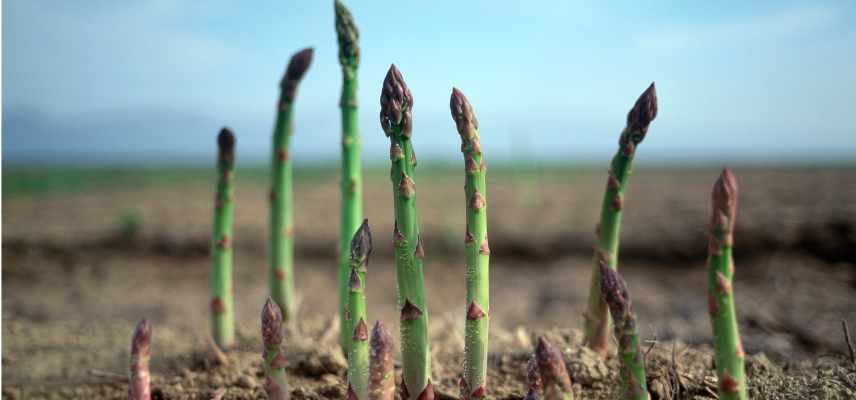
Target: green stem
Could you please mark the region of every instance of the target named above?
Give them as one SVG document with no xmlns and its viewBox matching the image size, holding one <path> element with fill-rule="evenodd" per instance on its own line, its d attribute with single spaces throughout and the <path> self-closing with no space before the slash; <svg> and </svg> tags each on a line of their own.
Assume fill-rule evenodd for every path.
<svg viewBox="0 0 856 400">
<path fill-rule="evenodd" d="M 732 283 L 734 271 L 732 254 L 733 240 L 733 231 L 737 202 L 737 185 L 736 180 L 730 170 L 725 169 L 715 185 L 713 192 L 713 211 L 711 226 L 708 262 L 708 302 L 714 337 L 714 346 L 719 384 L 719 398 L 726 400 L 748 400 L 745 370 L 745 356 L 737 322 Z"/>
<path fill-rule="evenodd" d="M 486 169 L 481 148 L 477 120 L 467 99 L 457 88 L 453 88 L 450 104 L 452 114 L 462 141 L 462 150 L 465 162 L 466 235 L 465 239 L 467 302 L 465 337 L 465 353 L 463 379 L 461 383 L 462 397 L 466 399 L 486 397 L 487 388 L 486 380 L 489 330 L 489 249 L 487 233 L 487 216 Z"/>
<path fill-rule="evenodd" d="M 618 150 L 611 161 L 605 194 L 603 199 L 599 224 L 597 226 L 597 245 L 595 250 L 589 299 L 585 319 L 585 339 L 586 345 L 602 356 L 606 356 L 609 348 L 609 310 L 602 298 L 600 290 L 600 266 L 605 265 L 613 270 L 617 270 L 620 233 L 624 195 L 632 168 L 632 164 L 637 145 L 644 139 L 650 122 L 657 116 L 657 101 L 654 83 L 641 95 L 628 114 L 627 123 L 620 137 Z"/>
<path fill-rule="evenodd" d="M 309 65 L 312 57 L 312 49 L 304 49 L 293 56 L 282 81 L 278 111 L 273 136 L 272 163 L 272 185 L 270 193 L 269 262 L 268 278 L 270 295 L 282 310 L 284 322 L 291 322 L 295 315 L 293 271 L 294 250 L 293 237 L 294 233 L 293 210 L 293 169 L 289 151 L 293 127 L 292 115 L 297 86 Z"/>
<path fill-rule="evenodd" d="M 369 360 L 367 319 L 365 291 L 366 285 L 366 273 L 370 254 L 372 250 L 371 235 L 366 219 L 354 235 L 350 245 L 350 262 L 349 293 L 347 318 L 349 326 L 353 326 L 350 344 L 350 351 L 348 355 L 348 368 L 349 398 L 354 397 L 358 400 L 368 400 Z"/>
<path fill-rule="evenodd" d="M 233 238 L 234 190 L 233 184 L 234 174 L 234 153 L 235 137 L 228 128 L 223 128 L 218 137 L 219 154 L 217 164 L 218 177 L 215 201 L 214 220 L 212 243 L 212 264 L 209 281 L 211 297 L 211 323 L 212 335 L 215 342 L 221 349 L 229 349 L 234 343 L 235 336 L 234 317 L 234 304 L 232 275 L 233 255 L 232 248 Z"/>
</svg>

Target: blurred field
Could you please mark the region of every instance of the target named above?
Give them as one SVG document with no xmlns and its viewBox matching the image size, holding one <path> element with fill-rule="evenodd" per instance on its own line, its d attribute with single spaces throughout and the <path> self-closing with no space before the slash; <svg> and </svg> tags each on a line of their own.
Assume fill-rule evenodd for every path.
<svg viewBox="0 0 856 400">
<path fill-rule="evenodd" d="M 94 381 L 92 370 L 122 373 L 133 323 L 142 316 L 150 317 L 159 333 L 154 367 L 156 372 L 174 371 L 176 359 L 204 347 L 207 330 L 207 275 L 214 172 L 204 169 L 164 169 L 158 170 L 3 170 L 3 387 L 23 388 L 52 381 L 61 386 Z M 736 297 L 748 353 L 763 352 L 779 362 L 809 359 L 845 351 L 840 322 L 845 318 L 856 328 L 856 170 L 846 168 L 770 170 L 735 168 L 741 189 L 736 238 Z M 488 170 L 489 233 L 491 246 L 492 323 L 498 336 L 522 326 L 529 330 L 580 327 L 588 284 L 594 231 L 607 171 L 587 168 L 496 168 Z M 702 345 L 709 343 L 710 329 L 706 311 L 705 259 L 709 190 L 719 171 L 710 169 L 636 170 L 627 193 L 620 265 L 633 293 L 643 337 Z M 457 167 L 421 171 L 417 178 L 417 195 L 427 257 L 425 269 L 432 322 L 447 347 L 438 352 L 456 353 L 455 330 L 462 336 L 464 304 L 463 257 L 463 179 Z M 326 324 L 335 315 L 335 253 L 338 225 L 338 191 L 336 171 L 318 168 L 298 168 L 296 187 L 296 278 L 302 302 L 301 315 L 313 324 Z M 238 171 L 236 223 L 236 296 L 243 351 L 255 352 L 257 316 L 265 295 L 267 207 L 267 174 L 265 169 L 253 168 Z M 396 323 L 394 273 L 391 260 L 392 198 L 386 169 L 369 169 L 365 185 L 365 213 L 375 233 L 376 253 L 368 275 L 369 318 Z M 437 367 L 439 376 L 454 373 L 459 366 L 451 361 Z"/>
</svg>

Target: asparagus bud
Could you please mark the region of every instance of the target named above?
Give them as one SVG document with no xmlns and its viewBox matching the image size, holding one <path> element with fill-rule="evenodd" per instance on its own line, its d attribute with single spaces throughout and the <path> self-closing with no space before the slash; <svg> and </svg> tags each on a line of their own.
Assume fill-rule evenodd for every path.
<svg viewBox="0 0 856 400">
<path fill-rule="evenodd" d="M 381 321 L 377 321 L 373 328 L 370 346 L 370 371 L 368 384 L 369 386 L 369 400 L 393 400 L 395 396 L 395 379 L 393 367 L 392 350 L 393 343 L 391 335 L 385 326 Z"/>
<path fill-rule="evenodd" d="M 573 392 L 570 377 L 567 372 L 562 354 L 557 350 L 542 336 L 538 341 L 535 352 L 535 356 L 542 381 L 545 400 L 573 400 Z"/>
<path fill-rule="evenodd" d="M 293 101 L 296 95 L 297 87 L 311 64 L 313 56 L 313 48 L 305 48 L 292 56 L 281 82 L 281 88 L 285 97 L 289 101 Z"/>
<path fill-rule="evenodd" d="M 393 63 L 390 67 L 384 81 L 380 100 L 381 104 L 380 120 L 382 128 L 388 137 L 397 134 L 407 138 L 411 137 L 412 123 L 412 114 L 413 100 L 411 92 L 404 81 L 401 73 Z"/>
<path fill-rule="evenodd" d="M 351 68 L 355 69 L 358 65 L 360 60 L 359 35 L 359 30 L 356 25 L 351 13 L 345 5 L 339 0 L 335 0 L 334 9 L 335 7 L 335 25 L 339 48 L 339 61 L 343 68 Z"/>
<path fill-rule="evenodd" d="M 264 348 L 263 355 L 263 368 L 265 372 L 266 379 L 264 387 L 269 399 L 274 400 L 288 400 L 290 395 L 285 378 L 285 357 L 282 351 L 281 346 L 283 338 L 282 325 L 282 313 L 278 305 L 269 297 L 262 309 L 261 316 L 261 330 Z"/>
<path fill-rule="evenodd" d="M 602 356 L 606 356 L 609 348 L 609 320 L 608 309 L 603 300 L 600 291 L 600 266 L 605 263 L 610 269 L 617 270 L 621 221 L 624 207 L 624 196 L 632 166 L 636 148 L 642 141 L 647 133 L 650 124 L 657 115 L 657 98 L 655 86 L 653 82 L 638 99 L 628 114 L 627 123 L 620 137 L 618 150 L 614 156 L 611 163 L 597 231 L 597 244 L 595 250 L 591 284 L 587 310 L 584 315 L 586 319 L 585 330 L 585 344 Z"/>
<path fill-rule="evenodd" d="M 743 400 L 748 399 L 745 371 L 745 357 L 736 316 L 732 283 L 734 268 L 732 256 L 733 234 L 737 206 L 738 190 L 736 179 L 730 170 L 725 168 L 715 184 L 712 193 L 712 212 L 708 253 L 708 306 L 714 334 L 714 348 L 716 355 L 716 364 L 719 380 L 719 398 L 727 400 Z"/>
<path fill-rule="evenodd" d="M 461 398 L 466 399 L 485 398 L 487 391 L 487 366 L 489 323 L 489 249 L 487 233 L 487 216 L 485 164 L 481 148 L 477 121 L 470 103 L 460 90 L 453 88 L 450 100 L 451 114 L 461 138 L 461 147 L 464 159 L 466 220 L 465 246 L 466 254 L 467 310 L 466 315 L 464 372 L 461 382 Z"/>
<path fill-rule="evenodd" d="M 151 350 L 151 341 L 152 331 L 151 326 L 146 319 L 142 319 L 137 325 L 134 331 L 131 347 L 131 351 L 129 375 L 129 392 L 128 396 L 129 400 L 150 400 L 151 396 L 150 385 L 150 376 L 149 365 Z"/>
<path fill-rule="evenodd" d="M 218 176 L 214 212 L 214 222 L 212 242 L 212 263 L 209 282 L 211 298 L 211 321 L 212 337 L 219 348 L 227 349 L 234 344 L 234 304 L 232 279 L 233 257 L 231 244 L 233 240 L 234 189 L 233 185 L 235 164 L 235 136 L 229 128 L 223 127 L 219 133 L 217 140 L 219 150 L 217 164 Z"/>
<path fill-rule="evenodd" d="M 369 356 L 366 308 L 365 292 L 366 272 L 368 263 L 372 250 L 372 240 L 368 221 L 364 220 L 362 224 L 353 237 L 350 248 L 350 260 L 351 272 L 349 282 L 348 316 L 349 324 L 353 329 L 350 344 L 350 352 L 348 356 L 348 378 L 350 395 L 359 400 L 367 400 L 369 393 L 368 383 L 369 375 Z"/>
<path fill-rule="evenodd" d="M 613 319 L 615 334 L 619 343 L 619 355 L 621 363 L 621 376 L 626 400 L 648 400 L 649 396 L 647 389 L 646 372 L 644 362 L 639 344 L 639 338 L 629 293 L 625 282 L 618 272 L 609 268 L 605 265 L 601 265 L 600 271 L 601 281 L 601 291 L 608 306 Z"/>
</svg>

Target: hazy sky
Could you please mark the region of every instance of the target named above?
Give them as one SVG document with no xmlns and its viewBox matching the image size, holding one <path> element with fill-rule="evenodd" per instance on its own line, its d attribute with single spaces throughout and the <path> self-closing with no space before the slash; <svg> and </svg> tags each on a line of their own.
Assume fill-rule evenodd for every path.
<svg viewBox="0 0 856 400">
<path fill-rule="evenodd" d="M 453 84 L 469 97 L 481 123 L 482 140 L 489 159 L 502 160 L 531 158 L 602 163 L 612 154 L 628 108 L 651 81 L 657 82 L 661 111 L 640 149 L 639 161 L 650 165 L 700 159 L 705 162 L 839 160 L 856 155 L 856 123 L 856 2 L 732 1 L 728 2 L 608 2 L 539 1 L 426 1 L 350 0 L 349 5 L 361 30 L 360 121 L 366 162 L 384 163 L 388 144 L 378 124 L 380 86 L 390 62 L 397 64 L 414 94 L 414 143 L 421 159 L 459 160 L 459 142 L 447 105 Z M 279 79 L 291 54 L 305 46 L 315 47 L 315 60 L 298 93 L 294 159 L 303 163 L 338 159 L 340 71 L 337 60 L 332 1 L 75 1 L 5 0 L 2 7 L 3 162 L 49 162 L 142 163 L 156 159 L 189 163 L 212 162 L 216 131 L 227 124 L 238 134 L 239 158 L 247 161 L 266 162 Z"/>
</svg>

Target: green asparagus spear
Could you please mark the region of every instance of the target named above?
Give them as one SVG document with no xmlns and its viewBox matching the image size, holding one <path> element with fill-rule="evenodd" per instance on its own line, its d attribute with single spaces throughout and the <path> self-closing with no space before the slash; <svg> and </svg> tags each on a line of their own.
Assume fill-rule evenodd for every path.
<svg viewBox="0 0 856 400">
<path fill-rule="evenodd" d="M 261 316 L 261 330 L 264 350 L 263 353 L 263 367 L 266 377 L 264 388 L 270 400 L 288 400 L 291 396 L 285 378 L 285 357 L 281 347 L 283 338 L 282 317 L 282 313 L 278 305 L 269 297 L 262 309 Z"/>
<path fill-rule="evenodd" d="M 282 310 L 284 322 L 290 322 L 295 314 L 293 271 L 293 212 L 292 165 L 289 149 L 293 128 L 292 123 L 293 107 L 298 85 L 311 63 L 313 51 L 310 47 L 297 53 L 292 57 L 282 80 L 278 111 L 273 136 L 272 175 L 272 187 L 270 192 L 269 265 L 268 276 L 270 295 Z"/>
<path fill-rule="evenodd" d="M 367 400 L 368 394 L 369 359 L 368 338 L 365 291 L 366 283 L 366 273 L 369 260 L 372 250 L 372 238 L 367 219 L 362 224 L 354 235 L 350 245 L 350 275 L 349 284 L 348 315 L 349 326 L 353 326 L 350 352 L 348 356 L 348 373 L 349 391 L 358 400 Z"/>
<path fill-rule="evenodd" d="M 625 400 L 646 400 L 650 399 L 647 387 L 645 363 L 640 348 L 638 332 L 636 326 L 635 316 L 632 309 L 632 304 L 626 284 L 618 271 L 610 268 L 605 263 L 600 266 L 601 292 L 605 302 L 608 306 L 613 320 L 615 335 L 619 344 L 619 356 L 621 363 L 621 376 Z"/>
<path fill-rule="evenodd" d="M 215 199 L 214 222 L 212 245 L 212 251 L 213 259 L 209 282 L 211 294 L 211 320 L 212 336 L 218 347 L 225 350 L 233 345 L 235 332 L 234 321 L 234 303 L 232 277 L 233 254 L 231 245 L 233 238 L 232 231 L 234 207 L 234 190 L 233 186 L 235 155 L 235 137 L 230 129 L 223 127 L 218 136 L 219 153 L 217 163 L 218 176 L 217 191 Z"/>
<path fill-rule="evenodd" d="M 146 319 L 142 319 L 137 325 L 134 331 L 132 340 L 131 351 L 129 375 L 129 400 L 151 400 L 149 364 L 151 351 L 151 341 L 152 333 L 151 326 Z"/>
<path fill-rule="evenodd" d="M 345 317 L 348 295 L 348 283 L 350 271 L 350 262 L 348 256 L 349 241 L 362 220 L 362 181 L 360 155 L 361 146 L 358 129 L 357 74 L 360 57 L 360 51 L 358 43 L 359 33 L 351 14 L 341 1 L 335 0 L 335 22 L 339 47 L 339 61 L 341 65 L 343 80 L 340 104 L 342 120 L 341 196 L 339 281 L 340 330 L 340 344 L 345 355 L 349 354 L 349 348 L 352 328 Z"/>
<path fill-rule="evenodd" d="M 730 170 L 725 168 L 715 184 L 712 193 L 712 212 L 708 253 L 708 302 L 714 337 L 714 346 L 719 383 L 718 398 L 726 400 L 748 400 L 744 361 L 745 357 L 737 321 L 732 285 L 734 266 L 732 257 L 733 235 L 738 199 L 738 188 L 736 179 Z"/>
<path fill-rule="evenodd" d="M 467 224 L 465 237 L 466 259 L 467 307 L 466 315 L 464 371 L 461 383 L 461 398 L 466 399 L 482 398 L 486 396 L 487 390 L 486 373 L 487 365 L 489 326 L 489 248 L 487 234 L 486 169 L 481 148 L 477 120 L 467 99 L 459 89 L 453 88 L 450 101 L 451 114 L 461 138 L 461 148 L 464 155 L 465 179 L 466 219 Z"/>
<path fill-rule="evenodd" d="M 407 400 L 433 399 L 433 387 L 431 383 L 431 367 L 428 337 L 428 314 L 422 266 L 424 253 L 419 230 L 415 186 L 415 161 L 411 139 L 413 98 L 398 69 L 392 64 L 385 78 L 380 100 L 381 105 L 380 122 L 386 136 L 390 138 L 391 177 L 394 196 L 395 214 L 394 244 L 400 318 L 401 349 L 403 362 L 403 379 L 401 389 L 402 398 Z"/>
<path fill-rule="evenodd" d="M 603 356 L 607 354 L 609 347 L 609 322 L 608 309 L 601 296 L 599 271 L 600 265 L 604 262 L 610 269 L 617 269 L 620 232 L 624 196 L 636 148 L 643 140 L 650 124 L 657 115 L 657 99 L 655 86 L 653 82 L 642 94 L 628 114 L 626 126 L 620 135 L 619 148 L 612 161 L 602 206 L 600 222 L 597 229 L 597 245 L 595 250 L 594 263 L 587 311 L 584 315 L 586 319 L 585 330 L 586 345 Z"/>
</svg>

